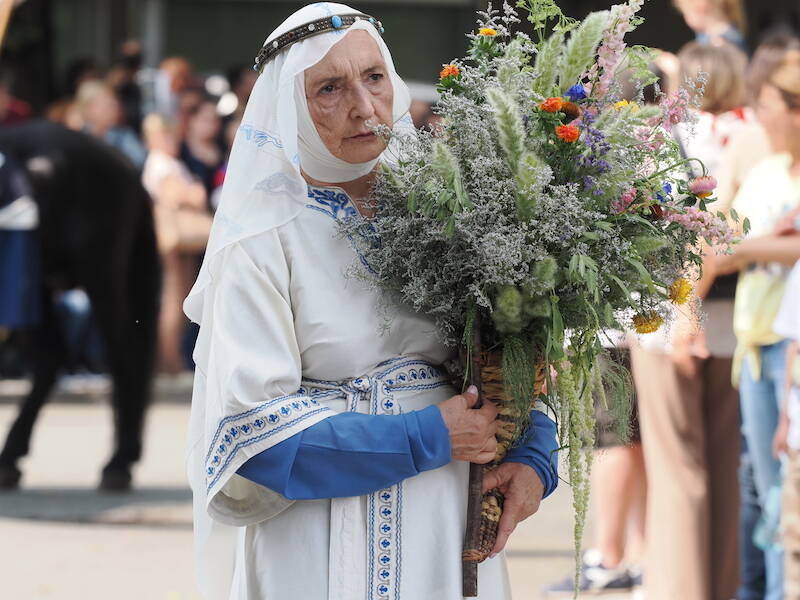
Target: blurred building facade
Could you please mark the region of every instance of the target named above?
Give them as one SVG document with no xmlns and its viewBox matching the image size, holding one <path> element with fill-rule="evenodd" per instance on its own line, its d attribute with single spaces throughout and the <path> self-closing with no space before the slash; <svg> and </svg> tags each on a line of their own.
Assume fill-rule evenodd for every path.
<svg viewBox="0 0 800 600">
<path fill-rule="evenodd" d="M 19 95 L 39 107 L 62 94 L 67 67 L 79 59 L 91 59 L 102 69 L 111 65 L 123 40 L 137 37 L 143 44 L 145 64 L 155 66 L 163 56 L 178 55 L 186 56 L 200 73 L 221 72 L 233 65 L 250 63 L 268 33 L 289 14 L 307 2 L 291 0 L 22 0 L 18 2 L 0 58 L 3 65 L 14 72 Z M 463 54 L 466 44 L 463 34 L 474 26 L 474 10 L 486 7 L 486 0 L 352 0 L 354 6 L 381 19 L 386 27 L 386 39 L 393 52 L 400 73 L 410 79 L 433 82 L 437 76 L 439 65 Z M 675 51 L 692 36 L 669 0 L 656 0 L 646 4 L 642 12 L 647 22 L 631 36 L 633 42 Z M 779 23 L 797 27 L 800 13 L 796 0 L 774 0 L 769 3 L 747 0 L 751 46 L 763 31 Z M 581 17 L 590 11 L 605 8 L 615 0 L 561 0 L 562 9 L 571 16 Z"/>
</svg>

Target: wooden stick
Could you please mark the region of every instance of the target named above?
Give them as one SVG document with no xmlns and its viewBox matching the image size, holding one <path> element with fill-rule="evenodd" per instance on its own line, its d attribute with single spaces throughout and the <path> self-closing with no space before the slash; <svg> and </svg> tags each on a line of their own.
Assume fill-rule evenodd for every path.
<svg viewBox="0 0 800 600">
<path fill-rule="evenodd" d="M 7 28 L 14 5 L 15 0 L 0 0 L 0 49 L 2 46 Z"/>
<path fill-rule="evenodd" d="M 464 553 L 470 550 L 478 549 L 480 545 L 480 533 L 483 473 L 484 469 L 482 465 L 470 463 L 468 491 L 467 519 L 464 544 Z M 481 345 L 479 317 L 476 313 L 472 346 L 471 369 L 470 383 L 477 387 L 479 396 L 475 408 L 479 408 L 482 404 L 481 391 Z M 466 560 L 462 559 L 462 593 L 464 597 L 478 597 L 478 562 L 473 560 Z"/>
</svg>

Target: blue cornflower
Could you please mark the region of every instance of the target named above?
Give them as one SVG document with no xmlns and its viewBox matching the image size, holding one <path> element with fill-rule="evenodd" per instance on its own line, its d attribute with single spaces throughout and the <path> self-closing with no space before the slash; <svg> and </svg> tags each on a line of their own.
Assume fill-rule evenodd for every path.
<svg viewBox="0 0 800 600">
<path fill-rule="evenodd" d="M 665 194 L 671 194 L 673 189 L 671 184 L 669 182 L 665 182 L 662 184 L 662 188 Z M 657 193 L 656 198 L 662 203 L 666 202 L 666 198 L 662 193 Z"/>
<path fill-rule="evenodd" d="M 584 86 L 579 83 L 574 85 L 568 89 L 565 95 L 573 102 L 585 99 L 587 96 Z"/>
</svg>

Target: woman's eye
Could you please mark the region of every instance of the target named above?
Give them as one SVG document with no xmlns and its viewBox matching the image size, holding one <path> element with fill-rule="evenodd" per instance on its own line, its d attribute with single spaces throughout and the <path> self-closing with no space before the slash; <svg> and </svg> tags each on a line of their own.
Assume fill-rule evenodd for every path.
<svg viewBox="0 0 800 600">
<path fill-rule="evenodd" d="M 319 91 L 323 94 L 329 94 L 333 92 L 335 88 L 334 85 L 330 84 L 332 85 L 326 85 Z"/>
<path fill-rule="evenodd" d="M 369 78 L 373 81 L 379 81 L 384 78 L 384 75 L 380 73 L 373 73 L 369 75 Z"/>
</svg>

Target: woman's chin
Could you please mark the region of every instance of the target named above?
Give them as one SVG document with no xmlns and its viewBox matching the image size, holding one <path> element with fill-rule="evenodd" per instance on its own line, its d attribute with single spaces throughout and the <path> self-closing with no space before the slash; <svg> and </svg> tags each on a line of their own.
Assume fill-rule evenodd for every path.
<svg viewBox="0 0 800 600">
<path fill-rule="evenodd" d="M 375 136 L 371 136 L 371 138 L 363 140 L 347 140 L 342 146 L 342 153 L 339 157 L 346 162 L 353 164 L 358 164 L 368 162 L 379 157 L 386 147 L 382 140 Z"/>
</svg>

